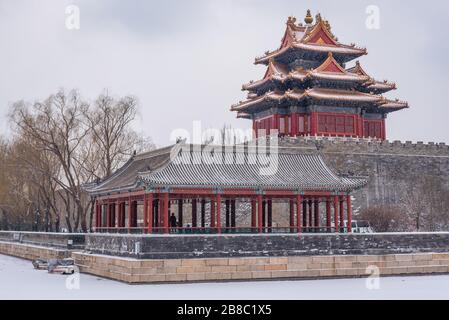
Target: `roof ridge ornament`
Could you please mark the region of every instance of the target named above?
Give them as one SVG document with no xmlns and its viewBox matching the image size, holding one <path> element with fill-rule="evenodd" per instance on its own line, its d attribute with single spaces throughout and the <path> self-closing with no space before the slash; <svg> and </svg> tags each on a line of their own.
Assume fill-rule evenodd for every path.
<svg viewBox="0 0 449 320">
<path fill-rule="evenodd" d="M 309 10 L 308 8 L 306 16 L 304 20 L 306 24 L 310 25 L 312 24 L 314 20 L 311 14 L 310 8 Z"/>
<path fill-rule="evenodd" d="M 294 16 L 289 16 L 287 21 L 287 25 L 291 25 L 292 23 L 294 26 L 297 20 Z"/>
</svg>

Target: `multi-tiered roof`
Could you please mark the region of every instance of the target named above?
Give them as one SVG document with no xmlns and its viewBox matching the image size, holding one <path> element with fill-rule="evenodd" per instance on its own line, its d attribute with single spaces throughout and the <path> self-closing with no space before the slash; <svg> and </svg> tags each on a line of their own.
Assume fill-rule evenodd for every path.
<svg viewBox="0 0 449 320">
<path fill-rule="evenodd" d="M 249 92 L 246 100 L 232 106 L 231 110 L 237 112 L 239 118 L 254 118 L 254 115 L 274 107 L 280 108 L 295 105 L 307 106 L 312 104 L 344 107 L 349 106 L 358 106 L 368 112 L 385 114 L 402 109 L 408 108 L 408 103 L 397 100 L 389 100 L 381 95 L 397 87 L 394 83 L 377 81 L 365 72 L 357 60 L 354 67 L 346 69 L 345 64 L 368 53 L 366 49 L 357 47 L 353 44 L 349 45 L 341 44 L 333 34 L 329 23 L 318 15 L 314 24 L 309 11 L 305 20 L 306 24 L 296 23 L 296 19 L 292 17 L 288 18 L 286 30 L 279 49 L 271 52 L 266 52 L 263 57 L 256 58 L 255 64 L 263 64 L 267 66 L 267 70 L 263 79 L 243 85 L 243 89 Z"/>
</svg>

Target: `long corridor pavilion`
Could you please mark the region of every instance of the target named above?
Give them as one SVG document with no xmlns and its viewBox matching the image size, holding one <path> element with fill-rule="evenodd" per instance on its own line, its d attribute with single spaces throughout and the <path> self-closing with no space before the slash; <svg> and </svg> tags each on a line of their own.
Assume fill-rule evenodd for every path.
<svg viewBox="0 0 449 320">
<path fill-rule="evenodd" d="M 96 200 L 95 231 L 115 233 L 179 234 L 212 233 L 270 233 L 351 232 L 352 211 L 351 192 L 364 186 L 367 181 L 362 178 L 337 176 L 326 164 L 316 151 L 306 150 L 300 153 L 279 147 L 270 150 L 270 154 L 262 154 L 256 146 L 217 147 L 193 145 L 180 142 L 173 146 L 133 156 L 123 167 L 88 191 Z M 275 205 L 283 205 L 279 211 L 287 215 L 286 223 L 279 223 L 273 214 Z M 239 223 L 238 216 L 248 215 L 248 223 Z M 172 214 L 176 217 L 177 226 L 170 225 L 170 218 Z"/>
</svg>

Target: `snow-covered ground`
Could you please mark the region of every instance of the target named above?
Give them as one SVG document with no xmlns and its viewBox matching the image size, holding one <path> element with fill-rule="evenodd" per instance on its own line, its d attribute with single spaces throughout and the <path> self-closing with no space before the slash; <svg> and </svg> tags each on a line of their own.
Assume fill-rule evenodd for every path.
<svg viewBox="0 0 449 320">
<path fill-rule="evenodd" d="M 61 275 L 49 274 L 45 271 L 37 271 L 32 268 L 31 262 L 8 256 L 0 255 L 0 299 L 164 299 L 193 299 L 224 300 L 295 299 L 449 299 L 449 276 L 393 277 L 379 279 L 379 290 L 371 290 L 367 288 L 367 279 L 348 279 L 326 280 L 244 282 L 187 284 L 143 285 L 130 285 L 93 276 L 82 274 L 71 278 Z M 68 282 L 72 289 L 67 288 L 66 282 Z M 79 280 L 79 289 L 76 289 Z"/>
</svg>

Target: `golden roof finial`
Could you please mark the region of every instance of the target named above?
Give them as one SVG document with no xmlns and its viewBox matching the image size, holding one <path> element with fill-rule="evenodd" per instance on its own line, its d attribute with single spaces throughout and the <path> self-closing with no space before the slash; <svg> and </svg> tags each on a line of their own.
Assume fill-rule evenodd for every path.
<svg viewBox="0 0 449 320">
<path fill-rule="evenodd" d="M 304 20 L 306 24 L 312 24 L 314 20 L 311 14 L 311 11 L 309 10 L 307 10 L 307 14 Z"/>
</svg>

